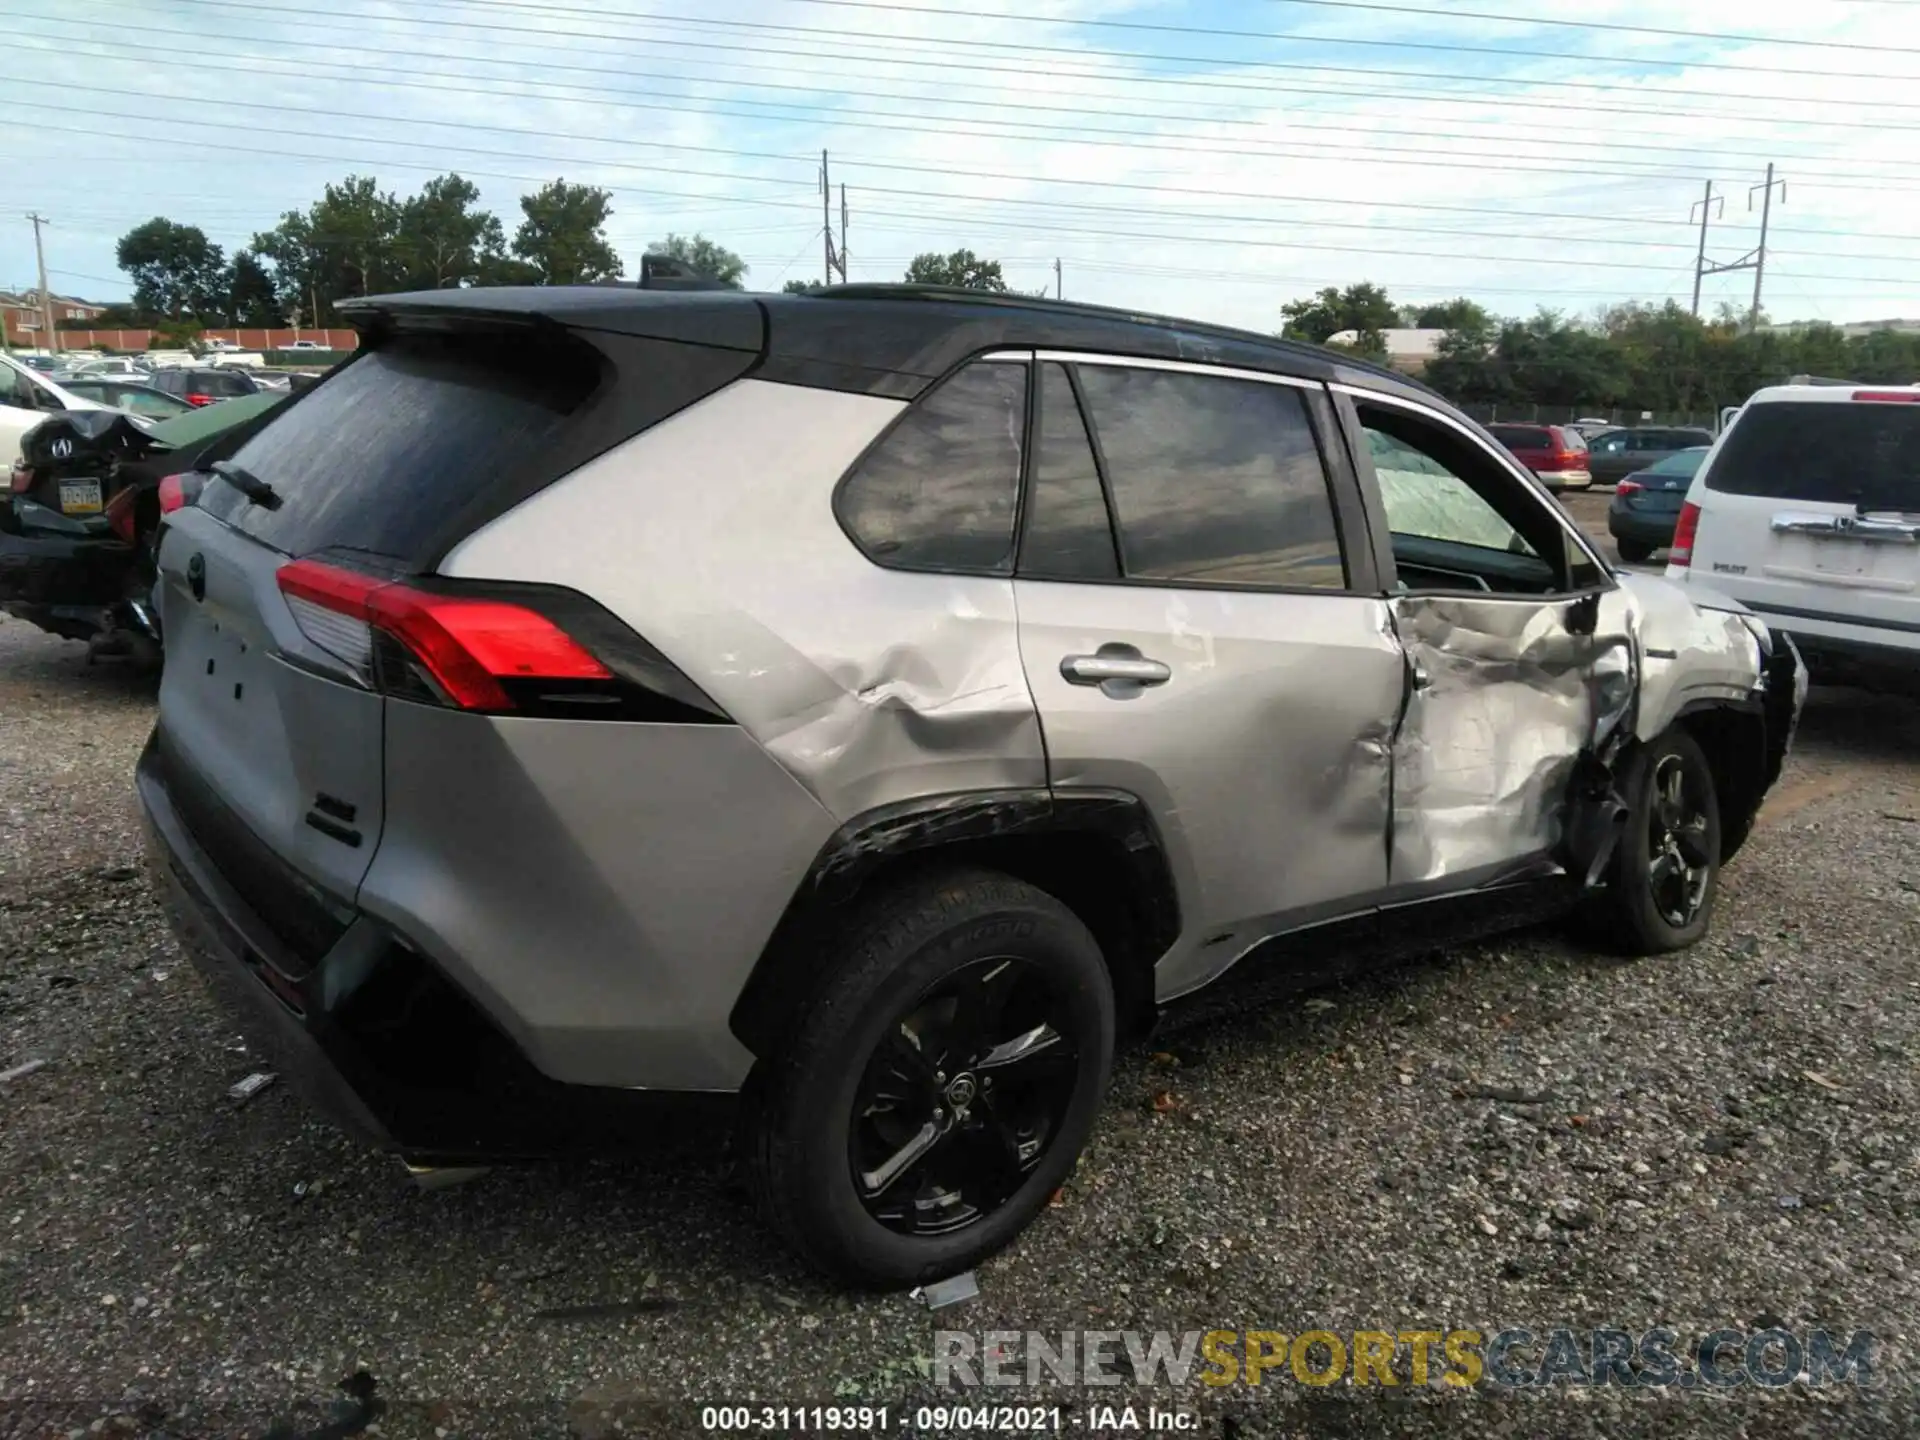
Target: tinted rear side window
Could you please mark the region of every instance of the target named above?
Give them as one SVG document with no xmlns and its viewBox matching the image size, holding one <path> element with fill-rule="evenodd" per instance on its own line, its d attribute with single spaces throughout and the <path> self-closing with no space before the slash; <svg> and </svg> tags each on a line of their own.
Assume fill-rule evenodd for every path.
<svg viewBox="0 0 1920 1440">
<path fill-rule="evenodd" d="M 1064 580 L 1114 579 L 1119 576 L 1119 566 L 1097 464 L 1067 370 L 1056 362 L 1043 365 L 1034 457 L 1020 567 L 1023 576 Z"/>
<path fill-rule="evenodd" d="M 861 550 L 876 563 L 898 568 L 995 574 L 1011 574 L 1019 481 L 1025 439 L 1027 368 L 1023 363 L 984 361 L 967 366 L 915 404 L 846 477 L 835 498 L 836 513 Z"/>
<path fill-rule="evenodd" d="M 410 338 L 367 352 L 281 412 L 233 455 L 232 462 L 270 484 L 281 499 L 277 509 L 251 504 L 232 486 L 213 485 L 203 494 L 202 507 L 265 543 L 295 556 L 335 546 L 404 558 L 414 557 L 455 510 L 496 478 L 540 466 L 568 418 L 598 383 L 598 367 L 579 353 L 472 337 Z"/>
<path fill-rule="evenodd" d="M 1502 444 L 1511 448 L 1528 449 L 1539 449 L 1552 448 L 1552 438 L 1547 430 L 1535 427 L 1495 425 L 1489 428 L 1489 433 Z"/>
<path fill-rule="evenodd" d="M 1266 587 L 1341 588 L 1347 583 L 1327 478 L 1304 401 L 1290 386 L 1147 369 L 1085 365 L 1079 372 L 1113 496 L 1126 573 L 1130 577 L 1183 583 Z"/>
<path fill-rule="evenodd" d="M 1920 510 L 1920 405 L 1840 402 L 1782 402 L 1749 405 L 1740 413 L 1706 476 L 1708 490 L 1774 499 L 1792 499 L 1853 504 L 1869 509 Z"/>
</svg>

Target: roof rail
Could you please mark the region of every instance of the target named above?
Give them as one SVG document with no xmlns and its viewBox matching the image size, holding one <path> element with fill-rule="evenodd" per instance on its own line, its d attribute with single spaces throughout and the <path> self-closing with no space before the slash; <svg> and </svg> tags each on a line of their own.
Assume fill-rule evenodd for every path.
<svg viewBox="0 0 1920 1440">
<path fill-rule="evenodd" d="M 1023 309 L 1044 313 L 1099 318 L 1184 332 L 1193 335 L 1267 346 L 1275 349 L 1334 356 L 1340 364 L 1390 377 L 1421 390 L 1432 391 L 1419 378 L 1341 351 L 1328 351 L 1326 347 L 1266 333 L 1139 310 L 1009 292 L 986 291 L 962 287 L 907 283 L 856 283 L 828 286 L 811 293 L 818 298 L 902 300 L 969 304 L 989 308 Z"/>
<path fill-rule="evenodd" d="M 1797 386 L 1850 386 L 1863 383 L 1853 380 L 1798 374 L 1790 377 L 1786 383 Z"/>
</svg>

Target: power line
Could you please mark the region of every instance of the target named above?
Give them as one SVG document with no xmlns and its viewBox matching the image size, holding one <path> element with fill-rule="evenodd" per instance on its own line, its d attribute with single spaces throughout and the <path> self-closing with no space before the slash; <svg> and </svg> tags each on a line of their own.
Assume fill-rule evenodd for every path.
<svg viewBox="0 0 1920 1440">
<path fill-rule="evenodd" d="M 312 75 L 313 65 L 328 63 L 288 61 L 280 57 L 248 54 L 234 55 L 220 52 L 228 58 L 247 61 L 245 65 L 223 65 L 207 58 L 205 47 L 190 49 L 159 46 L 142 46 L 142 53 L 177 54 L 193 58 L 199 68 L 225 69 L 256 75 L 261 65 L 282 65 L 292 67 L 290 72 L 300 78 L 345 83 L 364 83 L 364 71 L 352 71 L 343 76 Z M 1667 152 L 1690 157 L 1702 157 L 1698 163 L 1708 163 L 1712 158 L 1760 160 L 1781 152 L 1777 150 L 1759 151 L 1712 150 L 1698 145 L 1667 145 L 1626 136 L 1616 136 L 1612 145 L 1580 146 L 1608 155 L 1630 142 L 1633 149 Z M 768 81 L 735 80 L 726 82 L 738 88 L 791 91 L 837 98 L 848 97 L 917 101 L 924 106 L 930 98 L 920 94 L 856 89 L 843 86 L 815 87 Z M 966 98 L 933 98 L 931 103 L 1017 111 L 1024 115 L 1034 112 L 1111 117 L 1112 108 L 1094 109 L 1077 106 L 1057 106 L 1024 101 L 997 101 Z M 361 54 L 384 54 L 407 58 L 411 75 L 437 78 L 481 78 L 420 69 L 417 62 L 422 58 L 464 59 L 469 57 L 446 56 L 431 52 L 423 56 L 407 52 L 382 50 L 375 47 L 356 46 Z M 556 68 L 619 76 L 625 79 L 669 80 L 683 83 L 704 84 L 710 82 L 675 73 L 626 70 L 610 71 L 594 67 L 562 66 Z M 381 83 L 428 91 L 481 94 L 497 96 L 501 93 L 496 84 L 485 88 L 422 83 L 417 79 L 390 79 Z M 556 90 L 560 85 L 594 95 L 630 96 L 631 91 L 591 86 L 570 81 L 558 82 L 533 81 L 515 77 L 515 83 Z M 1126 118 L 1143 120 L 1156 119 L 1220 124 L 1227 123 L 1252 125 L 1250 121 L 1227 122 L 1198 116 L 1176 115 L 1130 108 Z M 1497 133 L 1457 132 L 1422 127 L 1420 133 L 1425 137 L 1494 141 L 1506 138 Z M 1353 125 L 1289 119 L 1289 129 L 1325 130 L 1347 135 L 1356 134 Z M 791 109 L 816 110 L 822 107 L 786 101 L 767 101 L 745 98 L 732 103 L 772 106 Z M 1553 139 L 1524 137 L 1512 137 L 1520 143 L 1542 146 L 1565 143 Z M 1917 162 L 1867 160 L 1863 162 L 1844 160 L 1840 163 L 1857 163 L 1911 167 Z M 658 103 L 624 99 L 609 102 L 639 108 L 658 108 Z M 920 112 L 885 111 L 853 113 L 912 118 Z M 1016 123 L 1034 127 L 1036 122 L 1028 121 L 1006 122 L 990 116 L 980 118 L 979 123 L 992 124 Z M 1818 161 L 1823 157 L 1787 151 L 1797 160 Z M 1873 128 L 1920 130 L 1920 124 L 1910 126 L 1882 125 Z M 669 95 L 663 98 L 695 100 L 703 97 L 692 95 Z M 101 57 L 112 61 L 125 60 L 120 54 Z M 1550 160 L 1549 156 L 1525 156 L 1531 160 Z M 574 136 L 573 138 L 600 140 L 605 137 Z M 173 34 L 178 32 L 160 30 L 147 33 Z M 349 69 L 344 66 L 327 65 L 329 69 Z M 1850 178 L 1869 178 L 1865 173 L 1854 176 Z M 336 49 L 315 43 L 317 48 Z M 54 83 L 26 81 L 21 83 Z"/>
<path fill-rule="evenodd" d="M 1050 46 L 942 35 L 936 42 L 944 49 L 955 47 L 1055 56 L 1084 61 L 1090 58 L 1146 61 L 1159 65 L 1188 64 L 1241 69 L 1294 71 L 1400 79 L 1429 79 L 1486 83 L 1489 77 L 1481 74 L 1251 59 L 1239 56 L 1174 55 L 1151 51 L 1124 51 L 1085 46 Z M 241 0 L 198 0 L 199 4 L 262 12 L 283 20 L 288 14 L 330 20 L 371 20 L 456 31 L 476 29 L 508 33 L 539 49 L 537 36 L 556 34 L 571 39 L 606 40 L 671 46 L 690 43 L 651 36 L 575 30 L 548 31 L 470 21 L 464 22 L 264 5 Z M 525 4 L 515 2 L 513 10 L 576 15 L 634 25 L 658 24 L 684 35 L 688 26 L 777 33 L 818 39 L 843 51 L 847 38 L 843 31 L 831 28 L 717 19 L 665 13 L 630 11 L 610 18 L 600 11 Z M 1920 109 L 1920 102 L 1691 90 L 1671 86 L 1660 91 L 1661 97 L 1682 96 L 1715 100 L 1751 100 L 1775 107 L 1783 103 L 1887 109 Z M 1624 92 L 1645 97 L 1645 86 L 1627 83 L 1528 76 L 1523 81 L 1528 86 Z M 889 40 L 925 42 L 921 37 L 867 37 L 865 44 Z M 364 27 L 335 23 L 324 28 L 350 29 L 357 37 L 365 34 Z M 414 0 L 415 5 L 451 6 L 456 0 Z M 1876 78 L 1825 72 L 1826 78 Z M 908 13 L 942 13 L 911 7 L 896 7 Z M 277 44 L 278 36 L 244 36 Z M 1511 79 L 1503 90 L 1488 94 L 1511 96 Z M 819 52 L 768 52 L 814 55 Z M 977 19 L 971 12 L 956 12 Z"/>
<path fill-rule="evenodd" d="M 1646 56 L 1620 56 L 1366 37 L 1294 34 L 1095 18 L 997 14 L 929 5 L 907 5 L 888 0 L 788 0 L 792 3 L 923 16 L 936 15 L 977 21 L 983 18 L 1040 24 L 1241 40 L 1256 40 L 1495 56 L 1526 60 L 1547 59 L 1630 66 L 1639 71 L 1654 67 L 1800 76 L 1824 79 L 1911 80 L 1914 76 L 1882 72 L 1826 71 L 1801 68 Z M 414 0 L 423 3 L 530 14 L 575 15 L 593 19 L 608 18 L 603 11 L 524 0 Z M 261 8 L 244 0 L 193 0 L 199 6 L 247 9 Z M 360 20 L 402 19 L 363 12 L 337 12 Z M 471 28 L 491 29 L 518 28 L 472 24 Z M 401 23 L 432 24 L 404 18 Z M 938 43 L 952 43 L 945 36 Z"/>
<path fill-rule="evenodd" d="M 1274 3 L 1353 11 L 1375 12 L 1444 20 L 1480 20 L 1531 26 L 1646 35 L 1730 43 L 1901 53 L 1920 53 L 1920 49 L 1855 42 L 1776 37 L 1686 30 L 1611 22 L 1584 21 L 1433 7 L 1384 4 L 1374 0 L 1268 0 Z"/>
</svg>

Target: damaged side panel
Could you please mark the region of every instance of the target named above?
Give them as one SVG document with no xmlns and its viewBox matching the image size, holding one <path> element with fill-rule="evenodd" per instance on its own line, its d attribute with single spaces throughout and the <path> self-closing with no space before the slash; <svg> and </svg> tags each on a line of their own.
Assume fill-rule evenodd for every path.
<svg viewBox="0 0 1920 1440">
<path fill-rule="evenodd" d="M 1737 704 L 1757 703 L 1764 686 L 1763 657 L 1758 637 L 1732 601 L 1725 609 L 1711 608 L 1702 592 L 1685 592 L 1660 577 L 1622 573 L 1620 590 L 1608 598 L 1639 635 L 1643 677 L 1634 733 L 1647 741 L 1665 731 L 1684 710 L 1703 701 Z"/>
<path fill-rule="evenodd" d="M 1591 815 L 1571 815 L 1570 807 L 1592 796 L 1622 735 L 1634 694 L 1633 656 L 1624 627 L 1596 623 L 1597 598 L 1485 599 L 1469 596 L 1408 596 L 1392 601 L 1393 621 L 1411 673 L 1406 707 L 1395 737 L 1391 879 L 1394 899 L 1495 881 L 1572 860 L 1584 870 L 1591 864 L 1593 847 L 1606 844 L 1604 823 L 1596 829 Z"/>
<path fill-rule="evenodd" d="M 661 650 L 842 822 L 883 805 L 925 795 L 1046 785 L 1039 721 L 1021 664 L 1011 579 L 884 570 L 861 555 L 840 529 L 828 501 L 836 481 L 904 406 L 878 397 L 745 380 L 682 412 L 545 491 L 461 545 L 441 568 L 451 574 L 516 579 L 529 556 L 568 553 L 579 583 Z"/>
</svg>

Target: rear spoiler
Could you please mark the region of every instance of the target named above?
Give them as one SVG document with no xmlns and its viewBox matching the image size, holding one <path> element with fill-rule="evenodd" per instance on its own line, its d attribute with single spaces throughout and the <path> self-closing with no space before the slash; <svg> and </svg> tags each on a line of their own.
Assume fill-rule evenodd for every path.
<svg viewBox="0 0 1920 1440">
<path fill-rule="evenodd" d="M 655 253 L 649 253 L 642 256 L 638 288 L 660 290 L 732 290 L 740 287 L 695 272 L 674 257 Z"/>
</svg>

